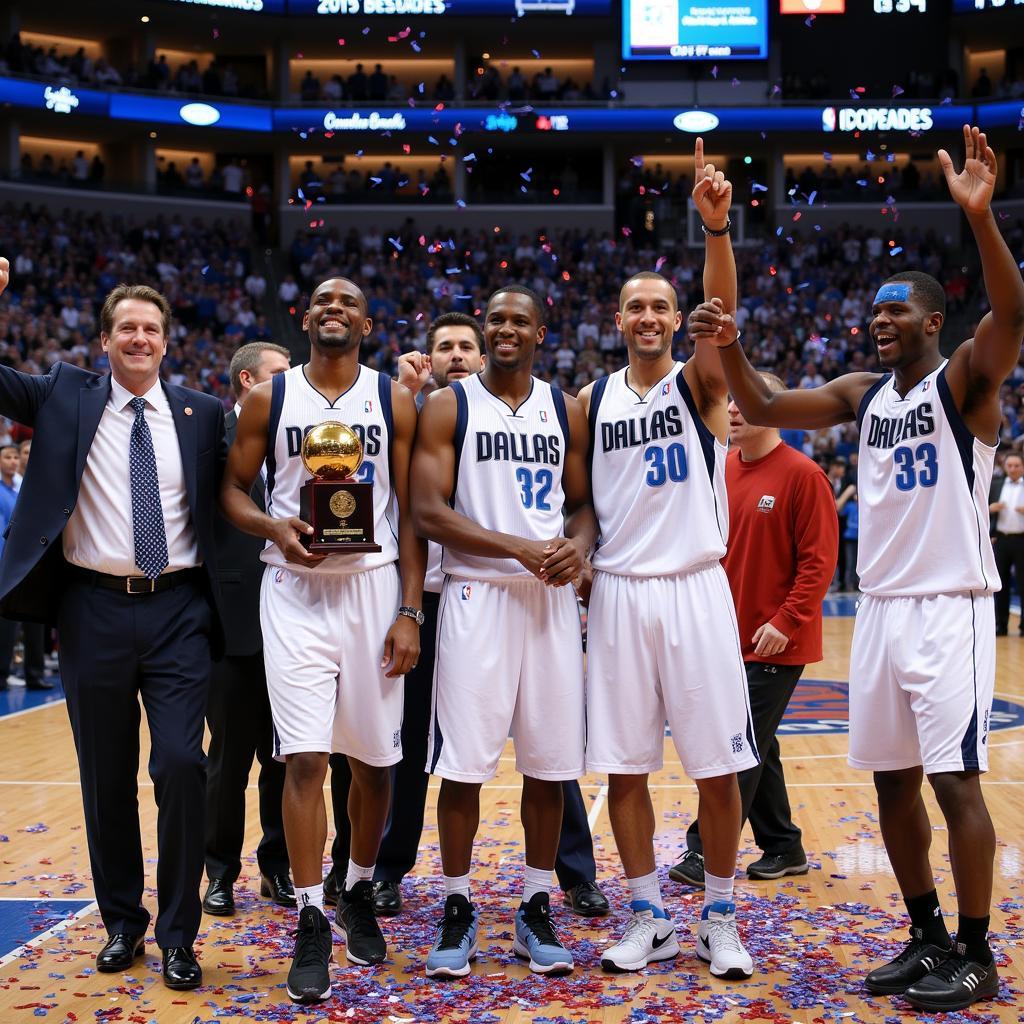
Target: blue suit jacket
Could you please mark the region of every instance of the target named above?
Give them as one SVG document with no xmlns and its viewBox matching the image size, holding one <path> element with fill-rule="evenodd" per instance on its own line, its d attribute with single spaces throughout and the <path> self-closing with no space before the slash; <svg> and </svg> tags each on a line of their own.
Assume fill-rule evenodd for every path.
<svg viewBox="0 0 1024 1024">
<path fill-rule="evenodd" d="M 8 527 L 4 556 L 0 561 L 0 613 L 13 620 L 54 622 L 64 580 L 62 533 L 76 505 L 87 456 L 111 391 L 110 374 L 100 375 L 61 361 L 46 375 L 30 375 L 0 364 L 0 414 L 34 429 L 32 452 L 13 518 Z M 211 645 L 216 658 L 224 646 L 219 591 L 216 580 L 216 550 L 214 528 L 220 482 L 227 454 L 223 407 L 215 397 L 163 382 L 177 432 L 191 518 L 207 579 L 215 619 Z"/>
</svg>

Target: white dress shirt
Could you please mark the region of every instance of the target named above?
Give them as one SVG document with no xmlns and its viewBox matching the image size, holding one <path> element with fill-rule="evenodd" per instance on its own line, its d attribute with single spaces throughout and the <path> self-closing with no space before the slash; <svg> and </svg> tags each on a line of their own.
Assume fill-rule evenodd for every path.
<svg viewBox="0 0 1024 1024">
<path fill-rule="evenodd" d="M 1016 511 L 1018 507 L 1024 507 L 1024 476 L 1015 483 L 1008 476 L 1004 481 L 999 500 L 1005 506 L 1003 510 L 999 512 L 996 522 L 996 531 L 1002 533 L 1015 534 L 1024 533 L 1024 515 Z"/>
<path fill-rule="evenodd" d="M 135 562 L 129 463 L 130 438 L 135 415 L 129 403 L 135 396 L 112 378 L 110 397 L 104 409 L 86 461 L 76 506 L 63 533 L 64 557 L 74 565 L 104 573 L 121 576 L 141 574 Z M 146 401 L 145 418 L 152 436 L 169 557 L 166 573 L 199 565 L 198 547 L 189 511 L 178 437 L 168 400 L 159 381 L 143 396 Z"/>
</svg>

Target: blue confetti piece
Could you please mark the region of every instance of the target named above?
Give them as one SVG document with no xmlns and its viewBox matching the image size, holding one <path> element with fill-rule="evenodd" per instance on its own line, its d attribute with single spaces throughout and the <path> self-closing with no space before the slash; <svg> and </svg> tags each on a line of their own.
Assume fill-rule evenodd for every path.
<svg viewBox="0 0 1024 1024">
<path fill-rule="evenodd" d="M 470 153 L 463 157 L 463 162 L 467 163 L 477 160 L 475 153 Z"/>
<path fill-rule="evenodd" d="M 751 186 L 751 192 L 768 192 L 768 187 L 757 182 L 753 182 Z"/>
<path fill-rule="evenodd" d="M 776 229 L 776 235 L 777 237 L 781 237 L 783 230 L 781 226 Z"/>
<path fill-rule="evenodd" d="M 432 136 L 428 136 L 428 142 L 429 142 L 434 145 L 439 145 L 439 143 L 437 139 Z"/>
<path fill-rule="evenodd" d="M 890 256 L 895 256 L 903 252 L 903 247 L 897 246 L 890 250 Z"/>
<path fill-rule="evenodd" d="M 460 199 L 456 201 L 456 205 L 460 208 L 465 208 L 466 204 L 464 200 Z"/>
<path fill-rule="evenodd" d="M 389 243 L 394 247 L 397 252 L 402 252 L 404 248 L 398 239 L 389 236 L 388 239 Z"/>
<path fill-rule="evenodd" d="M 526 171 L 520 173 L 520 176 L 524 181 L 529 182 L 531 177 L 533 168 L 531 167 Z"/>
<path fill-rule="evenodd" d="M 808 205 L 813 205 L 818 193 L 817 194 L 817 190 L 813 190 L 810 194 L 808 198 Z"/>
</svg>

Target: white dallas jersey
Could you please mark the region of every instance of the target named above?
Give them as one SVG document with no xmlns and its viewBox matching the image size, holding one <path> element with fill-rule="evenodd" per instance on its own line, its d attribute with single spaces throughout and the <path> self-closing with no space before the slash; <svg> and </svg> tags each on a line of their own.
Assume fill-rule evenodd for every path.
<svg viewBox="0 0 1024 1024">
<path fill-rule="evenodd" d="M 534 540 L 549 540 L 563 535 L 563 503 L 562 475 L 569 433 L 564 396 L 560 390 L 534 377 L 528 398 L 515 410 L 487 390 L 478 374 L 450 383 L 457 400 L 457 422 L 454 442 L 456 466 L 451 508 L 487 529 Z M 518 578 L 531 573 L 517 561 L 472 555 L 445 547 L 440 564 L 444 573 L 463 578 L 487 580 Z"/>
<path fill-rule="evenodd" d="M 859 534 L 857 570 L 863 592 L 879 596 L 921 596 L 971 591 L 992 592 L 1000 588 L 989 536 L 988 493 L 992 475 L 995 449 L 974 438 L 962 420 L 946 381 L 944 364 L 917 383 L 903 399 L 896 391 L 891 373 L 884 376 L 865 394 L 857 416 L 860 430 L 858 475 Z"/>
<path fill-rule="evenodd" d="M 723 558 L 728 535 L 728 510 L 725 485 L 726 447 L 717 440 L 702 420 L 683 373 L 683 363 L 676 362 L 670 372 L 643 396 L 629 388 L 625 368 L 597 381 L 592 390 L 589 413 L 591 434 L 591 475 L 594 505 L 599 527 L 599 540 L 593 563 L 596 570 L 636 577 L 673 575 Z"/>
<path fill-rule="evenodd" d="M 397 504 L 391 481 L 390 452 L 393 430 L 390 378 L 362 365 L 352 386 L 332 404 L 310 384 L 301 365 L 273 377 L 269 432 L 266 490 L 268 514 L 278 519 L 299 516 L 299 489 L 311 476 L 301 460 L 302 440 L 311 428 L 330 419 L 350 425 L 363 442 L 364 460 L 355 475 L 356 481 L 373 483 L 374 541 L 382 547 L 380 553 L 332 554 L 311 571 L 287 562 L 276 545 L 268 542 L 261 556 L 266 563 L 300 572 L 355 573 L 394 562 L 398 559 L 398 527 Z"/>
</svg>

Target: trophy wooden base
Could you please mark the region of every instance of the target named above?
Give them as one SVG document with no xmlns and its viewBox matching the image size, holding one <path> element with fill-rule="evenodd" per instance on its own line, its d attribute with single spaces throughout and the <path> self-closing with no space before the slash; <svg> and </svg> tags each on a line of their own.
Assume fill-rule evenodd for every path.
<svg viewBox="0 0 1024 1024">
<path fill-rule="evenodd" d="M 383 549 L 374 540 L 373 496 L 371 484 L 350 480 L 326 480 L 313 478 L 300 487 L 299 517 L 313 528 L 313 534 L 303 538 L 303 543 L 312 553 L 355 553 L 378 552 Z"/>
</svg>

